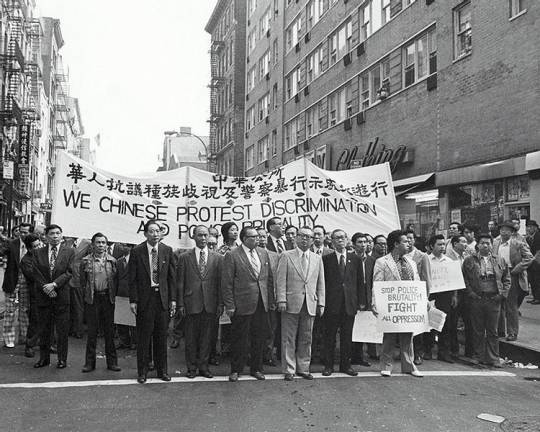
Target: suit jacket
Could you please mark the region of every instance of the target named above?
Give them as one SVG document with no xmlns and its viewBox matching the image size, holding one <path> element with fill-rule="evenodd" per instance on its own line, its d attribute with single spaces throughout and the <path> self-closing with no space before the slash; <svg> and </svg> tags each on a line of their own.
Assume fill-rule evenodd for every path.
<svg viewBox="0 0 540 432">
<path fill-rule="evenodd" d="M 345 274 L 342 280 L 340 274 L 338 258 L 336 253 L 332 253 L 322 257 L 324 267 L 325 281 L 325 297 L 326 301 L 325 314 L 339 314 L 341 311 L 341 306 L 344 301 L 347 315 L 355 315 L 361 304 L 366 304 L 362 264 L 359 257 L 353 253 L 346 253 Z"/>
<path fill-rule="evenodd" d="M 79 243 L 74 249 L 74 257 L 71 270 L 72 272 L 72 277 L 70 280 L 70 286 L 76 288 L 80 287 L 80 264 L 82 259 L 91 252 L 91 244 L 90 240 L 86 239 L 80 239 Z"/>
<path fill-rule="evenodd" d="M 322 255 L 320 256 L 325 256 L 334 252 L 333 250 L 326 246 L 323 246 Z M 315 253 L 315 247 L 313 246 L 311 246 L 310 250 Z"/>
<path fill-rule="evenodd" d="M 89 254 L 81 260 L 79 268 L 80 286 L 83 290 L 83 296 L 85 303 L 92 305 L 94 302 L 94 254 Z M 117 290 L 116 286 L 118 281 L 117 274 L 117 262 L 115 258 L 107 253 L 106 252 L 104 259 L 105 264 L 104 268 L 107 278 L 107 283 L 109 292 L 108 294 L 111 304 L 115 304 L 115 294 Z"/>
<path fill-rule="evenodd" d="M 50 273 L 49 261 L 48 246 L 43 247 L 32 251 L 32 275 L 31 277 L 36 284 L 37 298 L 36 296 L 37 304 L 41 306 L 47 306 L 53 302 L 57 304 L 70 304 L 70 291 L 68 283 L 72 276 L 71 269 L 74 256 L 74 248 L 61 244 L 58 249 L 56 262 L 52 274 Z M 43 285 L 53 282 L 57 283 L 57 287 L 55 290 L 57 294 L 57 298 L 51 298 L 44 293 L 42 289 Z"/>
<path fill-rule="evenodd" d="M 268 251 L 277 252 L 274 242 L 271 235 L 268 235 L 267 242 L 267 247 L 266 247 Z M 285 250 L 290 250 L 294 248 L 294 246 L 288 243 L 284 236 L 283 238 L 282 236 L 281 240 L 283 243 Z"/>
<path fill-rule="evenodd" d="M 286 302 L 287 312 L 296 314 L 300 313 L 302 307 L 305 299 L 308 312 L 311 316 L 316 315 L 316 306 L 325 306 L 325 276 L 322 258 L 309 250 L 308 259 L 308 266 L 307 277 L 304 277 L 302 270 L 302 265 L 297 249 L 283 252 L 279 257 L 276 282 L 277 303 Z"/>
<path fill-rule="evenodd" d="M 391 254 L 388 254 L 384 256 L 377 259 L 374 266 L 373 275 L 373 281 L 397 281 L 401 280 L 398 268 Z M 409 263 L 413 270 L 414 276 L 414 280 L 420 280 L 416 264 L 414 261 L 407 256 L 402 257 Z"/>
<path fill-rule="evenodd" d="M 134 247 L 131 253 L 128 265 L 129 283 L 129 291 L 130 303 L 137 303 L 138 310 L 145 310 L 152 295 L 154 295 L 154 290 L 151 286 L 151 272 L 149 260 L 149 255 L 146 241 Z M 164 244 L 158 243 L 158 260 L 159 290 L 163 310 L 168 310 L 170 302 L 176 301 L 177 297 L 176 279 L 176 264 L 172 248 Z"/>
<path fill-rule="evenodd" d="M 125 255 L 117 260 L 117 270 L 116 275 L 117 281 L 115 285 L 116 289 L 114 295 L 122 297 L 129 297 L 129 282 L 128 261 Z"/>
<path fill-rule="evenodd" d="M 20 252 L 20 247 L 22 240 L 16 239 L 8 243 L 6 254 L 7 258 L 7 266 L 4 274 L 4 278 L 2 288 L 4 292 L 9 293 L 14 293 L 18 279 L 19 272 Z"/>
<path fill-rule="evenodd" d="M 273 275 L 267 250 L 257 247 L 256 250 L 261 264 L 259 275 L 256 275 L 246 254 L 243 247 L 239 246 L 227 253 L 224 258 L 221 285 L 222 296 L 224 305 L 227 310 L 234 310 L 236 315 L 250 315 L 255 312 L 260 294 L 266 311 L 275 304 L 273 285 Z"/>
<path fill-rule="evenodd" d="M 279 258 L 279 254 L 277 252 L 267 251 L 269 257 L 271 270 L 272 270 L 273 280 L 272 288 L 273 292 L 273 297 L 275 300 L 276 296 L 276 279 L 275 275 L 277 274 L 277 267 Z"/>
<path fill-rule="evenodd" d="M 466 292 L 468 296 L 472 296 L 472 294 L 480 295 L 481 293 L 480 285 L 481 265 L 481 256 L 477 253 L 466 258 L 463 263 L 462 267 L 462 271 L 466 287 Z M 492 254 L 489 257 L 495 274 L 495 278 L 499 294 L 506 298 L 507 298 L 511 283 L 508 266 L 504 259 L 503 259 Z"/>
<path fill-rule="evenodd" d="M 528 292 L 528 279 L 526 269 L 533 263 L 533 256 L 528 245 L 521 236 L 519 237 L 512 236 L 509 241 L 509 250 L 510 262 L 506 264 L 510 267 L 510 274 L 518 277 L 520 287 L 523 291 Z M 493 249 L 492 251 L 493 255 L 500 256 L 499 252 L 499 248 L 502 241 L 500 236 L 493 241 Z"/>
<path fill-rule="evenodd" d="M 202 312 L 203 310 L 208 313 L 215 314 L 220 303 L 221 264 L 223 257 L 216 252 L 208 250 L 207 261 L 205 272 L 201 275 L 197 262 L 195 248 L 185 252 L 179 256 L 177 275 L 178 289 L 178 303 L 179 307 L 185 307 L 187 314 L 197 314 Z"/>
</svg>

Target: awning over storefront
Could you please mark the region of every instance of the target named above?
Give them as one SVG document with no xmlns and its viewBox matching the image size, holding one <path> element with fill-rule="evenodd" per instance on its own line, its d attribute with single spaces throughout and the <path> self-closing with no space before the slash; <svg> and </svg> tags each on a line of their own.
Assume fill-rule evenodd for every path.
<svg viewBox="0 0 540 432">
<path fill-rule="evenodd" d="M 521 156 L 515 158 L 494 162 L 459 168 L 438 172 L 436 176 L 435 185 L 437 187 L 463 184 L 474 183 L 508 177 L 518 176 L 528 174 L 525 165 L 525 156 Z"/>
<path fill-rule="evenodd" d="M 540 170 L 540 151 L 530 153 L 526 155 L 525 162 L 525 169 L 528 171 Z"/>
<path fill-rule="evenodd" d="M 428 173 L 424 174 L 415 176 L 403 179 L 393 181 L 394 188 L 396 197 L 402 195 L 410 191 L 427 182 L 432 179 L 435 173 Z"/>
</svg>

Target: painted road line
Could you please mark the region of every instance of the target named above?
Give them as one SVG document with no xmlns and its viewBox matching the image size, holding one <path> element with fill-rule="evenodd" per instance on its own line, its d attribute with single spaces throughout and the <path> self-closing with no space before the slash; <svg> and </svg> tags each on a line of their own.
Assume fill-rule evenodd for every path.
<svg viewBox="0 0 540 432">
<path fill-rule="evenodd" d="M 52 388 L 87 387 L 104 386 L 141 385 L 134 379 L 103 380 L 85 381 L 78 381 L 31 383 L 12 383 L 0 384 L 0 389 L 13 389 Z M 424 377 L 516 377 L 513 373 L 501 371 L 423 371 Z M 198 377 L 191 379 L 184 377 L 172 377 L 170 382 L 164 382 L 156 378 L 149 378 L 144 385 L 155 384 L 190 383 L 197 383 L 228 382 L 228 376 L 216 376 L 212 379 L 207 379 L 202 377 Z M 335 373 L 328 377 L 324 377 L 319 373 L 313 373 L 314 379 L 326 379 L 345 378 L 352 379 L 377 377 L 383 379 L 379 372 L 360 372 L 355 378 L 342 373 Z M 283 380 L 283 374 L 273 374 L 271 375 L 266 375 L 266 380 Z M 250 376 L 241 376 L 238 381 L 256 381 L 256 379 Z M 392 375 L 394 377 L 408 377 L 408 374 L 397 373 Z M 302 380 L 301 376 L 294 379 Z"/>
</svg>

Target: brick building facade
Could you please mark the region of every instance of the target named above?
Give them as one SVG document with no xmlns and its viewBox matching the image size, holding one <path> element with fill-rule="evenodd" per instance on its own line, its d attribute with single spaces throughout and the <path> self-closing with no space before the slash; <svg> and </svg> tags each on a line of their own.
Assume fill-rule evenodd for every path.
<svg viewBox="0 0 540 432">
<path fill-rule="evenodd" d="M 263 172 L 301 157 L 307 157 L 320 166 L 330 170 L 346 169 L 388 161 L 392 166 L 402 226 L 412 224 L 423 235 L 446 231 L 450 220 L 475 222 L 485 229 L 488 221 L 516 217 L 540 219 L 540 202 L 534 196 L 540 195 L 539 163 L 534 153 L 539 149 L 540 89 L 537 36 L 540 4 L 531 0 L 477 1 L 449 0 L 303 0 L 261 1 L 257 3 L 248 0 L 246 89 L 245 175 Z M 250 67 L 256 66 L 268 48 L 272 52 L 273 39 L 278 41 L 277 59 L 271 59 L 267 75 L 256 74 L 255 84 L 251 84 Z M 255 29 L 269 7 L 272 11 L 268 38 Z M 259 112 L 259 99 L 270 92 L 268 111 Z M 250 41 L 250 31 L 258 35 L 255 46 Z M 257 106 L 255 117 L 250 109 Z"/>
</svg>

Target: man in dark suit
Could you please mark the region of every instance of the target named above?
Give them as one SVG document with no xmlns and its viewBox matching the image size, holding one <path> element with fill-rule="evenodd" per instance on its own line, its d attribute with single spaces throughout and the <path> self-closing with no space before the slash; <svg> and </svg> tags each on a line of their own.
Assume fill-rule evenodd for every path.
<svg viewBox="0 0 540 432">
<path fill-rule="evenodd" d="M 285 250 L 289 250 L 295 247 L 292 245 L 287 245 L 283 236 L 283 231 L 281 219 L 278 217 L 273 217 L 267 221 L 267 230 L 269 234 L 268 236 L 266 249 L 273 252 L 281 253 Z"/>
<path fill-rule="evenodd" d="M 340 334 L 340 372 L 353 376 L 358 375 L 351 366 L 352 332 L 356 311 L 365 309 L 366 302 L 361 262 L 357 255 L 346 252 L 347 236 L 343 230 L 336 229 L 332 232 L 331 237 L 335 253 L 323 256 L 323 260 L 325 279 L 325 290 L 326 304 L 325 313 L 322 318 L 323 326 L 324 352 L 323 356 L 324 362 L 323 376 L 330 376 L 333 372 L 336 335 L 339 328 Z"/>
<path fill-rule="evenodd" d="M 132 311 L 136 316 L 137 340 L 137 356 L 138 382 L 142 384 L 146 382 L 149 361 L 150 341 L 153 340 L 153 357 L 157 372 L 157 376 L 164 381 L 171 381 L 167 369 L 167 331 L 169 316 L 168 309 L 171 317 L 176 313 L 176 307 L 177 289 L 175 285 L 176 269 L 172 247 L 160 243 L 161 231 L 158 222 L 154 220 L 148 220 L 144 227 L 144 234 L 147 240 L 133 248 L 128 265 L 130 306 Z"/>
<path fill-rule="evenodd" d="M 371 305 L 373 281 L 373 271 L 375 262 L 375 258 L 367 254 L 368 238 L 368 234 L 359 233 L 355 233 L 352 238 L 352 242 L 356 255 L 359 257 L 362 268 L 364 294 L 366 301 L 366 309 L 371 311 Z M 352 347 L 352 364 L 356 364 L 367 367 L 371 367 L 371 363 L 364 358 L 364 343 L 360 342 L 353 342 Z M 367 346 L 367 352 L 370 358 L 377 359 L 376 344 L 368 343 Z"/>
<path fill-rule="evenodd" d="M 18 323 L 15 321 L 17 309 L 20 309 L 18 314 L 21 327 L 21 335 L 25 335 L 28 325 L 28 316 L 25 310 L 23 310 L 23 303 L 19 301 L 18 285 L 20 274 L 19 264 L 27 251 L 24 241 L 24 239 L 29 233 L 33 232 L 33 226 L 27 223 L 23 223 L 19 225 L 20 236 L 16 239 L 11 241 L 8 245 L 6 256 L 7 256 L 7 266 L 4 275 L 4 279 L 2 288 L 5 293 L 6 307 L 6 311 L 4 317 L 3 331 L 5 347 L 10 349 L 15 347 L 17 336 Z M 28 288 L 25 285 L 24 289 Z"/>
<path fill-rule="evenodd" d="M 56 327 L 57 339 L 57 351 L 58 357 L 57 368 L 61 369 L 66 367 L 67 363 L 69 323 L 70 295 L 68 282 L 72 276 L 71 271 L 72 262 L 74 257 L 74 248 L 62 245 L 62 230 L 60 226 L 53 224 L 45 228 L 45 234 L 48 245 L 33 252 L 33 270 L 32 275 L 37 289 L 37 297 L 38 313 L 40 324 L 40 360 L 33 366 L 38 368 L 50 365 L 50 342 L 53 323 Z"/>
<path fill-rule="evenodd" d="M 221 273 L 221 255 L 208 249 L 207 242 L 209 235 L 208 229 L 204 226 L 198 226 L 194 231 L 195 248 L 181 254 L 179 258 L 177 277 L 179 291 L 178 298 L 179 312 L 185 319 L 185 353 L 188 378 L 195 378 L 198 369 L 201 376 L 208 378 L 214 378 L 209 368 L 210 347 L 212 326 L 220 312 L 219 292 Z"/>
<path fill-rule="evenodd" d="M 127 245 L 125 249 L 125 255 L 121 257 L 117 260 L 117 271 L 116 275 L 117 279 L 115 296 L 129 298 L 129 280 L 128 265 L 131 251 L 133 247 L 132 245 Z M 135 327 L 126 325 L 117 324 L 117 330 L 120 342 L 116 349 L 136 349 L 136 331 Z"/>
<path fill-rule="evenodd" d="M 224 258 L 221 287 L 224 307 L 232 322 L 232 345 L 231 372 L 228 380 L 235 383 L 243 370 L 250 352 L 250 374 L 258 380 L 264 380 L 263 369 L 263 354 L 266 338 L 270 335 L 268 311 L 275 307 L 275 303 L 273 287 L 273 276 L 267 250 L 257 247 L 258 234 L 256 229 L 251 227 L 244 227 L 240 234 L 242 245 L 230 251 Z"/>
</svg>

